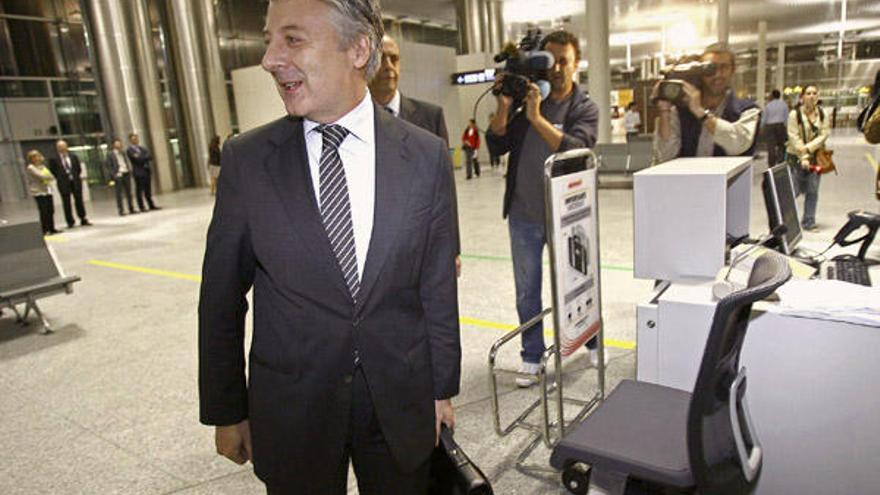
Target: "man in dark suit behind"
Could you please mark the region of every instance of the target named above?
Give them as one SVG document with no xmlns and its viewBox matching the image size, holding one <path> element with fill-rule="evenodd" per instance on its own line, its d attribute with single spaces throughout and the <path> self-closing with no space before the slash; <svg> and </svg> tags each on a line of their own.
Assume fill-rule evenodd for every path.
<svg viewBox="0 0 880 495">
<path fill-rule="evenodd" d="M 402 95 L 398 88 L 401 69 L 400 54 L 399 46 L 392 37 L 385 35 L 382 40 L 381 51 L 381 62 L 375 75 L 369 83 L 369 88 L 374 101 L 388 112 L 402 119 L 426 130 L 441 138 L 448 145 L 448 133 L 442 108 L 436 105 Z M 452 204 L 455 223 L 456 255 L 456 274 L 460 275 L 461 266 L 460 255 L 460 242 L 457 209 L 457 196 L 454 179 L 453 170 L 450 166 L 450 173 L 452 177 Z"/>
<path fill-rule="evenodd" d="M 349 460 L 353 463 L 361 495 L 394 493 L 425 494 L 429 459 L 441 423 L 454 424 L 451 398 L 459 392 L 460 352 L 448 153 L 442 140 L 373 106 L 366 83 L 378 65 L 383 20 L 375 0 L 272 0 L 268 5 L 263 66 L 273 76 L 289 116 L 231 139 L 224 146 L 216 205 L 208 234 L 199 307 L 199 362 L 200 422 L 214 426 L 217 452 L 241 464 L 249 460 L 271 494 L 345 494 Z M 254 320 L 247 381 L 245 375 L 244 336 L 248 291 L 253 288 Z"/>
<path fill-rule="evenodd" d="M 135 133 L 129 134 L 129 145 L 126 152 L 133 167 L 132 173 L 135 184 L 135 195 L 140 212 L 146 212 L 148 207 L 150 211 L 162 209 L 154 204 L 151 192 L 152 175 L 151 166 L 153 159 L 151 152 L 145 147 L 140 145 L 139 136 Z"/>
<path fill-rule="evenodd" d="M 67 142 L 59 139 L 56 143 L 57 155 L 49 159 L 49 168 L 55 178 L 60 196 L 65 217 L 68 228 L 75 227 L 75 220 L 71 206 L 71 197 L 73 197 L 76 212 L 82 226 L 90 226 L 91 224 L 88 220 L 83 200 L 82 168 L 81 162 L 77 156 L 69 151 Z"/>
</svg>

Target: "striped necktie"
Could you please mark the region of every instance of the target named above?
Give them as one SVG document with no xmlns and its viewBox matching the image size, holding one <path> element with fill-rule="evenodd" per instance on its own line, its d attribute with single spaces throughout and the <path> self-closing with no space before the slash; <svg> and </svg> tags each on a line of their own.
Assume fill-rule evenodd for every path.
<svg viewBox="0 0 880 495">
<path fill-rule="evenodd" d="M 345 173 L 338 149 L 350 131 L 339 125 L 320 125 L 316 129 L 323 134 L 323 144 L 319 168 L 320 180 L 320 207 L 323 224 L 353 300 L 357 301 L 360 284 L 349 195 Z"/>
</svg>

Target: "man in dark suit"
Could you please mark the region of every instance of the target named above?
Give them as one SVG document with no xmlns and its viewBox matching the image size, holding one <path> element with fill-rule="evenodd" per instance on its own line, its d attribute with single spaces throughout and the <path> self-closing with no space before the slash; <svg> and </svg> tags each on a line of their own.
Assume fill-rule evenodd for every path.
<svg viewBox="0 0 880 495">
<path fill-rule="evenodd" d="M 268 5 L 263 67 L 272 74 L 289 116 L 231 139 L 225 144 L 214 215 L 208 234 L 199 307 L 199 361 L 200 421 L 215 426 L 217 452 L 241 464 L 249 459 L 271 494 L 345 494 L 349 460 L 353 463 L 361 495 L 394 493 L 425 494 L 429 460 L 441 423 L 454 424 L 451 399 L 459 390 L 460 353 L 448 152 L 442 140 L 375 107 L 365 86 L 378 63 L 383 20 L 375 0 L 272 0 Z M 254 320 L 247 381 L 245 375 L 244 338 L 248 291 L 253 288 Z"/>
<path fill-rule="evenodd" d="M 448 147 L 448 134 L 442 108 L 427 102 L 403 96 L 398 89 L 401 67 L 399 46 L 392 37 L 385 35 L 382 40 L 381 62 L 376 74 L 370 82 L 369 87 L 373 100 L 387 111 L 400 118 L 424 129 L 443 139 Z M 456 274 L 460 275 L 461 266 L 460 255 L 460 242 L 457 209 L 457 195 L 455 187 L 453 168 L 449 167 L 452 178 L 452 204 L 455 221 L 456 257 Z"/>
<path fill-rule="evenodd" d="M 119 216 L 125 216 L 123 205 L 123 194 L 127 200 L 128 210 L 130 214 L 134 214 L 135 212 L 132 200 L 131 187 L 131 178 L 132 166 L 129 158 L 123 149 L 122 141 L 119 139 L 114 139 L 108 154 L 106 163 L 108 171 L 115 188 L 117 208 Z"/>
<path fill-rule="evenodd" d="M 57 155 L 49 160 L 49 169 L 55 177 L 62 204 L 63 209 L 68 228 L 75 227 L 75 221 L 71 207 L 71 195 L 73 198 L 76 212 L 82 226 L 90 226 L 91 224 L 88 220 L 83 200 L 82 168 L 79 158 L 69 151 L 67 141 L 59 140 L 56 144 Z"/>
<path fill-rule="evenodd" d="M 151 192 L 151 163 L 153 159 L 150 150 L 139 144 L 139 136 L 135 133 L 129 134 L 129 145 L 126 152 L 133 167 L 133 174 L 135 185 L 135 194 L 139 210 L 143 212 L 147 211 L 147 207 L 151 210 L 157 210 L 162 209 L 153 203 Z"/>
</svg>

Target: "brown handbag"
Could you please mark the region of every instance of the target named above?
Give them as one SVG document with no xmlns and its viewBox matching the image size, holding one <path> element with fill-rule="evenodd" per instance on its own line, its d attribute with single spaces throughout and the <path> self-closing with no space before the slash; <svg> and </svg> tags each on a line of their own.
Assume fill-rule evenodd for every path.
<svg viewBox="0 0 880 495">
<path fill-rule="evenodd" d="M 832 158 L 833 151 L 822 148 L 816 151 L 815 155 L 815 159 L 819 174 L 825 174 L 833 171 L 837 176 L 838 172 Z"/>
</svg>

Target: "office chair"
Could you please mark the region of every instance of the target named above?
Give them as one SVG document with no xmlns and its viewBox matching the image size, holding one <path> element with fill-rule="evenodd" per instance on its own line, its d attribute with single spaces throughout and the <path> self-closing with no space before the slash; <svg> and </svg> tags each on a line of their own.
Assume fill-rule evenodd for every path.
<svg viewBox="0 0 880 495">
<path fill-rule="evenodd" d="M 769 296 L 792 276 L 785 258 L 769 251 L 756 260 L 746 288 L 722 298 L 717 304 L 693 393 L 649 383 L 624 380 L 593 413 L 561 440 L 552 453 L 551 465 L 563 471 L 563 483 L 571 493 L 580 495 L 585 493 L 624 494 L 628 481 L 636 481 L 650 493 L 680 492 L 719 495 L 751 493 L 760 475 L 762 451 L 750 419 L 745 397 L 747 371 L 739 366 L 740 356 L 748 325 L 752 304 Z"/>
</svg>

